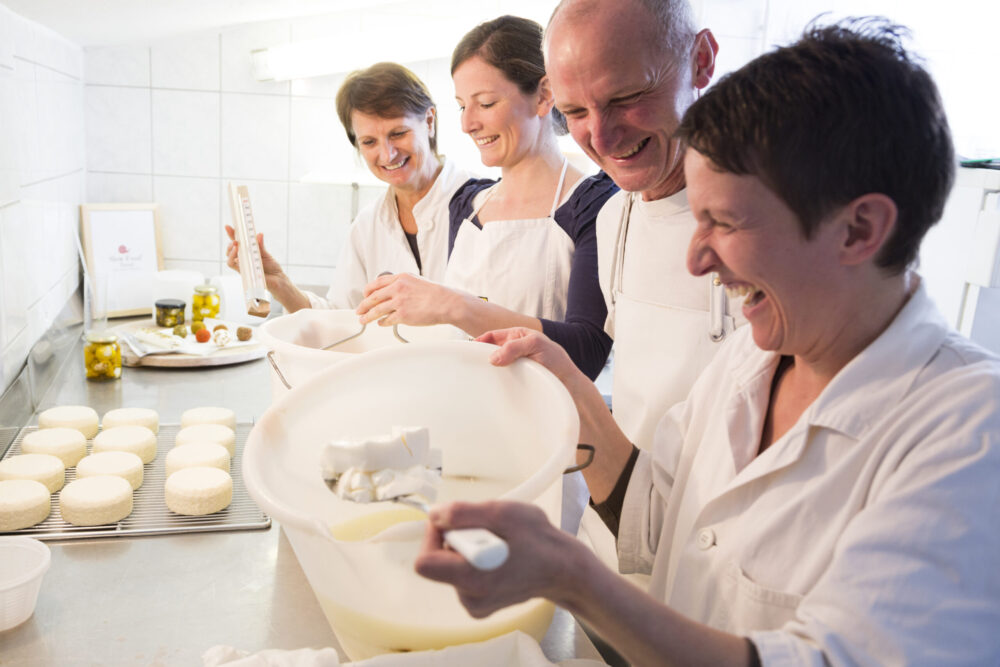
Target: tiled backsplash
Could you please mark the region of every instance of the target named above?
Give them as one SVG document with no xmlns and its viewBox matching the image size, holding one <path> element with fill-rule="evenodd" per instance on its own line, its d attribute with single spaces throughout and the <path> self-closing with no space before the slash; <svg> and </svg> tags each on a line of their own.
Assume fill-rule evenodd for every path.
<svg viewBox="0 0 1000 667">
<path fill-rule="evenodd" d="M 165 269 L 194 269 L 208 276 L 227 271 L 223 259 L 227 239 L 222 226 L 231 220 L 226 188 L 230 181 L 248 185 L 258 231 L 264 233 L 265 245 L 298 283 L 314 285 L 329 284 L 342 241 L 352 218 L 352 181 L 362 181 L 358 200 L 361 207 L 384 191 L 359 164 L 336 118 L 333 99 L 342 77 L 325 77 L 302 85 L 285 82 L 258 82 L 252 77 L 250 51 L 287 42 L 293 35 L 293 21 L 276 21 L 181 37 L 159 44 L 86 49 L 86 76 L 87 198 L 88 202 L 156 202 L 159 206 Z M 343 183 L 302 183 L 302 176 L 317 171 L 342 173 Z"/>
<path fill-rule="evenodd" d="M 83 50 L 44 27 L 23 19 L 0 5 L 0 352 L 0 391 L 8 387 L 22 368 L 34 343 L 45 335 L 78 286 L 78 267 L 75 234 L 78 224 L 78 207 L 84 197 L 84 171 Z"/>
</svg>

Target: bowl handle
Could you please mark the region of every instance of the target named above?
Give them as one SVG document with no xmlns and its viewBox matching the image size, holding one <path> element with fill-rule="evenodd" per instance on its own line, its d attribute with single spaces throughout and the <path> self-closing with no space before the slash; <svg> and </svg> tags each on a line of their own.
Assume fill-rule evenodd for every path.
<svg viewBox="0 0 1000 667">
<path fill-rule="evenodd" d="M 595 448 L 593 445 L 581 443 L 577 445 L 577 450 L 583 450 L 588 452 L 587 460 L 583 463 L 567 468 L 563 471 L 563 474 L 570 474 L 584 469 L 588 467 L 592 464 L 595 454 Z"/>
</svg>

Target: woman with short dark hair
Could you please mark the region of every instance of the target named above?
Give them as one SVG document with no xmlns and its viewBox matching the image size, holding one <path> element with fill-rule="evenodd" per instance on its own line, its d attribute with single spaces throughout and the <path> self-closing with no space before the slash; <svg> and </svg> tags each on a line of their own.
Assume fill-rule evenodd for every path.
<svg viewBox="0 0 1000 667">
<path fill-rule="evenodd" d="M 380 274 L 408 272 L 432 280 L 443 280 L 447 256 L 448 203 L 456 189 L 469 179 L 469 174 L 437 154 L 436 108 L 425 85 L 412 72 L 399 64 L 384 62 L 350 74 L 340 88 L 336 100 L 337 113 L 351 144 L 355 147 L 374 176 L 389 185 L 386 195 L 360 211 L 354 220 L 336 266 L 335 278 L 325 298 L 299 289 L 266 250 L 259 235 L 268 291 L 290 312 L 305 308 L 354 308 L 360 303 L 364 286 Z M 238 270 L 237 245 L 233 240 L 227 251 L 227 264 Z M 226 228 L 232 239 L 234 230 Z"/>
</svg>

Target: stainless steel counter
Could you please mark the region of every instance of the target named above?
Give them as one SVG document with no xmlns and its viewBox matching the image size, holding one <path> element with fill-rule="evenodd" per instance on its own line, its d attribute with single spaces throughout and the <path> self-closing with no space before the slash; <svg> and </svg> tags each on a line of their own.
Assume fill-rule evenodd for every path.
<svg viewBox="0 0 1000 667">
<path fill-rule="evenodd" d="M 201 665 L 201 654 L 212 645 L 227 644 L 246 650 L 339 646 L 283 532 L 276 522 L 267 530 L 48 542 L 52 552 L 52 565 L 44 580 L 34 615 L 21 626 L 0 634 L 0 665 Z M 71 354 L 30 420 L 37 424 L 37 412 L 60 404 L 87 404 L 101 414 L 116 407 L 141 407 L 157 409 L 162 423 L 178 423 L 183 410 L 202 405 L 220 405 L 234 409 L 239 422 L 254 422 L 268 407 L 271 396 L 271 370 L 266 360 L 202 369 L 124 368 L 122 380 L 109 383 L 86 382 L 79 354 Z M 542 647 L 553 662 L 575 657 L 599 659 L 599 654 L 570 615 L 560 609 Z"/>
</svg>

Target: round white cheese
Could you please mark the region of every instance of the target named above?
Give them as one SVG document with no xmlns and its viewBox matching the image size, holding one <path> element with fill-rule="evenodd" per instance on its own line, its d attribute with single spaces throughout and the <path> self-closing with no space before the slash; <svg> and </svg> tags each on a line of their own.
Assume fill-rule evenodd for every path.
<svg viewBox="0 0 1000 667">
<path fill-rule="evenodd" d="M 145 408 L 119 408 L 108 411 L 102 418 L 101 427 L 105 430 L 119 426 L 130 425 L 135 425 L 144 426 L 150 429 L 154 434 L 158 433 L 159 417 L 157 411 Z"/>
<path fill-rule="evenodd" d="M 230 457 L 235 456 L 235 433 L 232 428 L 219 424 L 195 424 L 178 430 L 175 440 L 175 446 L 204 442 L 219 444 L 226 448 Z"/>
<path fill-rule="evenodd" d="M 33 526 L 45 520 L 49 515 L 51 508 L 51 498 L 50 493 L 42 483 L 34 480 L 5 480 L 0 482 L 0 531 L 12 531 Z"/>
<path fill-rule="evenodd" d="M 126 451 L 131 452 L 139 456 L 143 463 L 149 463 L 155 458 L 157 450 L 157 442 L 156 435 L 149 429 L 143 426 L 127 425 L 104 430 L 94 438 L 92 449 L 93 453 L 108 451 Z"/>
<path fill-rule="evenodd" d="M 59 427 L 65 427 L 77 429 L 88 439 L 94 438 L 98 431 L 98 416 L 95 410 L 87 406 L 71 405 L 73 406 L 59 406 L 48 409 L 39 414 L 38 421 L 40 429 Z"/>
<path fill-rule="evenodd" d="M 36 454 L 47 454 L 56 456 L 62 460 L 64 467 L 74 467 L 86 454 L 86 438 L 78 429 L 63 427 L 54 427 L 41 429 L 25 435 L 21 443 L 22 452 Z"/>
<path fill-rule="evenodd" d="M 89 455 L 80 460 L 76 468 L 77 479 L 102 475 L 111 475 L 121 477 L 127 481 L 133 490 L 138 488 L 142 485 L 144 477 L 144 469 L 142 460 L 137 454 L 125 451 L 105 451 Z"/>
<path fill-rule="evenodd" d="M 12 456 L 0 462 L 0 480 L 33 480 L 42 483 L 51 494 L 62 488 L 65 483 L 65 470 L 62 460 L 55 456 L 47 454 L 22 454 L 20 455 Z"/>
<path fill-rule="evenodd" d="M 232 479 L 228 472 L 212 467 L 193 467 L 182 469 L 169 476 L 165 484 L 165 501 L 168 508 L 177 514 L 195 516 L 210 514 L 224 509 L 231 503 L 233 487 Z"/>
<path fill-rule="evenodd" d="M 80 526 L 102 525 L 117 522 L 129 515 L 133 507 L 133 492 L 130 483 L 121 477 L 110 475 L 99 475 L 75 480 L 66 485 L 59 496 L 60 511 L 63 519 L 69 523 Z"/>
<path fill-rule="evenodd" d="M 179 470 L 186 468 L 204 466 L 212 467 L 229 472 L 230 468 L 230 459 L 228 450 L 220 444 L 202 442 L 176 446 L 167 453 L 165 461 L 165 473 L 168 477 Z"/>
<path fill-rule="evenodd" d="M 236 419 L 234 411 L 230 409 L 221 407 L 199 407 L 189 409 L 182 413 L 181 422 L 181 427 L 186 427 L 198 424 L 220 424 L 226 426 L 235 431 L 236 425 Z"/>
</svg>

